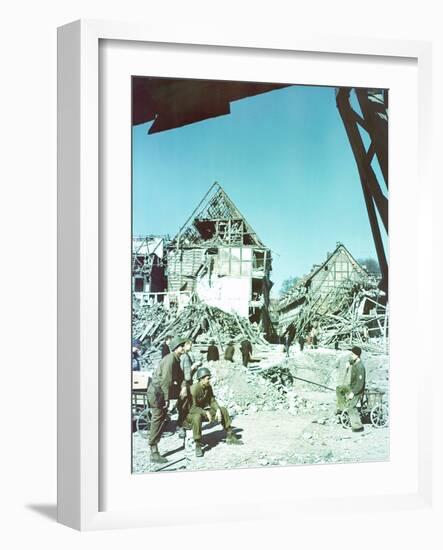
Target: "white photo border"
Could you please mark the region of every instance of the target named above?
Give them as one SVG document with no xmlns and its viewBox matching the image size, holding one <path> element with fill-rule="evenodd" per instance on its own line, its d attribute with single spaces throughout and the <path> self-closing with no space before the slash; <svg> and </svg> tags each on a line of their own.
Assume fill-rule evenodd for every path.
<svg viewBox="0 0 443 550">
<path fill-rule="evenodd" d="M 415 281 L 422 289 L 425 276 L 423 265 L 432 266 L 432 188 L 429 157 L 431 149 L 431 44 L 424 42 L 375 40 L 340 37 L 306 37 L 270 39 L 192 39 L 175 31 L 172 36 L 157 36 L 155 30 L 139 25 L 113 22 L 81 21 L 59 28 L 59 140 L 58 144 L 59 216 L 58 268 L 59 272 L 58 404 L 58 517 L 60 522 L 80 530 L 150 526 L 194 521 L 195 510 L 190 509 L 189 516 L 178 510 L 165 512 L 164 506 L 135 508 L 125 500 L 119 507 L 104 511 L 100 503 L 100 480 L 107 479 L 102 467 L 101 392 L 99 343 L 102 333 L 99 304 L 106 289 L 101 288 L 100 267 L 104 257 L 100 245 L 99 217 L 106 218 L 99 187 L 99 159 L 101 144 L 99 138 L 99 44 L 101 40 L 172 44 L 200 44 L 202 50 L 214 46 L 228 46 L 234 55 L 245 47 L 276 51 L 303 52 L 408 58 L 416 61 L 418 68 L 418 138 L 420 198 L 416 229 L 406 228 L 406 234 L 427 244 L 416 251 L 417 265 Z M 299 500 L 291 494 L 281 495 L 281 502 L 286 504 L 272 517 L 281 517 L 283 509 L 320 513 L 339 505 L 343 513 L 357 505 L 369 513 L 373 510 L 416 509 L 432 506 L 432 411 L 424 387 L 432 387 L 432 372 L 429 367 L 416 389 L 417 414 L 413 421 L 417 428 L 418 471 L 405 491 L 370 495 L 346 491 L 341 496 L 325 498 L 320 496 Z M 254 520 L 269 517 L 267 494 L 260 498 L 242 499 L 227 513 L 219 516 L 219 520 Z M 320 484 L 337 473 L 336 468 L 355 470 L 362 465 L 313 467 Z M 411 298 L 412 308 L 418 308 L 422 318 L 432 318 L 432 306 L 419 299 L 419 287 Z M 268 483 L 283 483 L 286 468 L 259 470 Z M 234 481 L 247 478 L 253 487 L 254 479 L 243 471 L 223 472 Z M 197 472 L 204 482 L 211 483 L 221 472 Z M 432 364 L 430 350 L 421 353 L 422 363 Z M 197 521 L 211 520 L 200 507 Z M 166 475 L 174 477 L 176 484 L 183 483 L 179 473 Z M 428 279 L 425 295 L 431 295 L 432 289 Z M 384 465 L 373 464 L 374 471 Z"/>
</svg>

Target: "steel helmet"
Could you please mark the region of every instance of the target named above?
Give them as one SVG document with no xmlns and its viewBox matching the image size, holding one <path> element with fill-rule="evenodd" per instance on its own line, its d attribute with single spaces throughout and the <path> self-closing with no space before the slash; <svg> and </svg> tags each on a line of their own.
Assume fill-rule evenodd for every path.
<svg viewBox="0 0 443 550">
<path fill-rule="evenodd" d="M 176 337 L 171 341 L 170 345 L 170 349 L 173 351 L 177 348 L 185 343 L 188 339 L 184 337 Z"/>
<path fill-rule="evenodd" d="M 197 380 L 199 380 L 207 376 L 211 377 L 211 373 L 209 369 L 206 367 L 199 367 L 196 372 L 196 376 Z"/>
</svg>

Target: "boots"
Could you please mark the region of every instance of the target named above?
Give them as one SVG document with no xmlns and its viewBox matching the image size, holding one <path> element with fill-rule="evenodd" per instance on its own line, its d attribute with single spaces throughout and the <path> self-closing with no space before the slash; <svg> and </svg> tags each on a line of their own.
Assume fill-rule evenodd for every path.
<svg viewBox="0 0 443 550">
<path fill-rule="evenodd" d="M 150 449 L 151 449 L 150 459 L 151 463 L 153 463 L 164 464 L 168 462 L 167 459 L 160 455 L 157 445 L 151 445 Z"/>
<path fill-rule="evenodd" d="M 243 445 L 243 441 L 241 441 L 230 429 L 228 432 L 227 430 L 226 443 L 228 444 L 239 445 Z"/>
<path fill-rule="evenodd" d="M 200 458 L 204 456 L 202 448 L 201 443 L 200 441 L 195 441 L 195 456 Z"/>
</svg>

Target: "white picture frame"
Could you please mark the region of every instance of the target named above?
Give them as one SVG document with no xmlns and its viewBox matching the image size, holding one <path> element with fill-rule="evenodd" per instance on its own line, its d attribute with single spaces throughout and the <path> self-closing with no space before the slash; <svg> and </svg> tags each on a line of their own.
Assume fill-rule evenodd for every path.
<svg viewBox="0 0 443 550">
<path fill-rule="evenodd" d="M 153 494 L 158 495 L 159 503 L 157 507 L 134 505 L 126 492 L 120 506 L 103 509 L 102 484 L 111 484 L 116 477 L 108 477 L 103 464 L 103 405 L 108 389 L 103 387 L 100 348 L 102 326 L 101 309 L 106 290 L 101 286 L 102 268 L 101 232 L 107 227 L 99 219 L 108 215 L 106 209 L 116 207 L 103 202 L 103 190 L 99 172 L 101 151 L 99 117 L 101 107 L 99 91 L 100 45 L 104 41 L 124 42 L 129 49 L 137 44 L 173 45 L 177 48 L 193 45 L 210 58 L 212 47 L 222 48 L 232 56 L 255 51 L 270 52 L 283 58 L 290 52 L 302 52 L 309 55 L 365 59 L 389 59 L 392 66 L 403 60 L 412 60 L 418 71 L 418 101 L 414 107 L 418 115 L 418 155 L 419 183 L 422 191 L 417 218 L 418 229 L 410 234 L 430 244 L 432 183 L 429 169 L 431 144 L 431 44 L 426 42 L 303 35 L 266 39 L 248 34 L 241 38 L 225 40 L 222 34 L 208 41 L 204 34 L 191 37 L 176 31 L 166 36 L 142 25 L 96 21 L 78 21 L 60 28 L 58 36 L 58 136 L 58 232 L 58 281 L 58 522 L 80 530 L 138 527 L 209 521 L 214 513 L 195 505 L 184 511 L 171 506 L 171 499 L 161 499 L 161 487 L 189 483 L 189 476 L 199 475 L 204 483 L 227 482 L 250 488 L 250 494 L 236 499 L 228 509 L 223 508 L 224 496 L 220 496 L 218 520 L 252 520 L 290 516 L 294 511 L 323 512 L 338 505 L 343 514 L 357 506 L 366 513 L 404 509 L 432 510 L 433 489 L 431 412 L 424 389 L 432 384 L 432 367 L 414 388 L 414 424 L 417 428 L 416 446 L 417 456 L 405 468 L 396 490 L 365 492 L 353 489 L 325 495 L 313 487 L 312 498 L 282 492 L 292 467 L 253 472 L 199 472 L 178 480 L 179 474 L 167 474 L 170 480 L 150 478 L 132 480 L 131 485 L 151 484 Z M 342 477 L 344 468 L 358 479 L 360 465 L 307 467 L 302 476 L 316 479 L 319 486 L 327 485 L 332 476 Z M 426 318 L 432 317 L 432 309 L 424 298 L 431 296 L 432 288 L 428 281 L 423 296 L 413 295 L 412 304 Z M 422 264 L 432 265 L 432 244 L 416 251 L 414 257 Z M 431 349 L 420 353 L 424 362 L 432 366 Z M 417 284 L 423 283 L 425 274 L 423 268 L 414 274 Z M 381 475 L 382 466 L 372 465 L 372 475 Z M 414 354 L 404 358 L 405 365 L 411 368 Z M 259 494 L 254 491 L 258 483 L 263 483 L 264 490 Z M 392 376 L 392 384 L 401 383 L 401 377 Z M 399 410 L 405 402 L 400 397 L 397 406 Z M 400 334 L 399 343 L 407 341 Z"/>
</svg>

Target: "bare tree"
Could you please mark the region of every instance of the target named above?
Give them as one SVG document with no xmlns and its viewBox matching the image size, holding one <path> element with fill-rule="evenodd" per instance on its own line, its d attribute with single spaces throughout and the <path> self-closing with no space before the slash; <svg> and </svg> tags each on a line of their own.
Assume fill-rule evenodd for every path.
<svg viewBox="0 0 443 550">
<path fill-rule="evenodd" d="M 369 273 L 373 274 L 380 275 L 381 273 L 380 267 L 378 261 L 373 258 L 361 258 L 357 259 L 357 261 L 360 265 L 366 269 Z"/>
<path fill-rule="evenodd" d="M 284 295 L 298 282 L 299 278 L 300 277 L 294 276 L 288 278 L 283 281 L 280 290 L 280 296 Z"/>
</svg>

